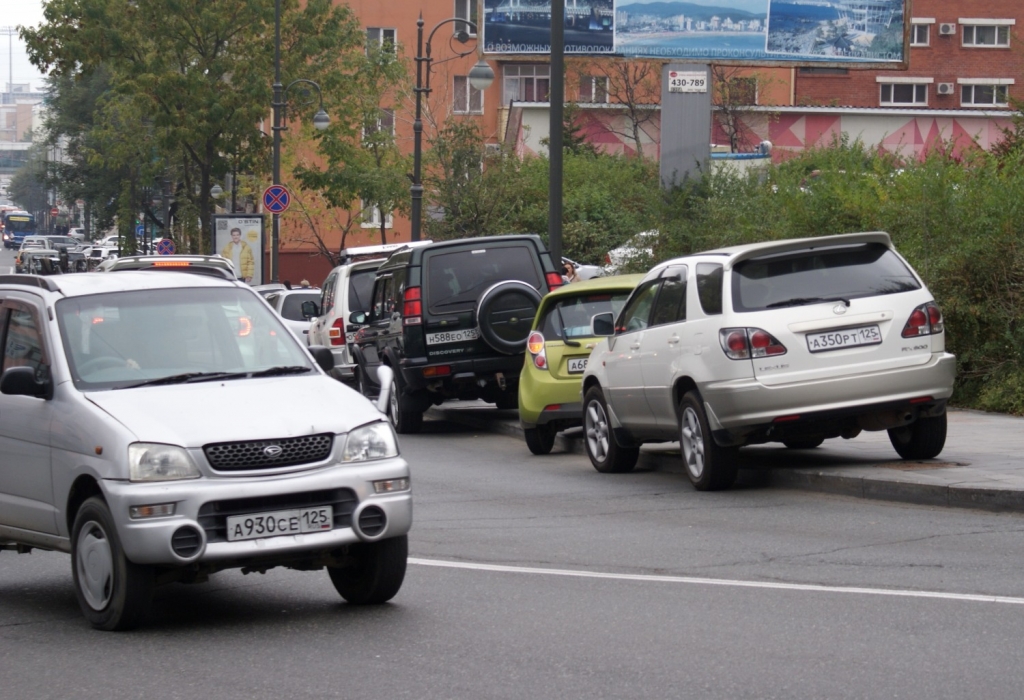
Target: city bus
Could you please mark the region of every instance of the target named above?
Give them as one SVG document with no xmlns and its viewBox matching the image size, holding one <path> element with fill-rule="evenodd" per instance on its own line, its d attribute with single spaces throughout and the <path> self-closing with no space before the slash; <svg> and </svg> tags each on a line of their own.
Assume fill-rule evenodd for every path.
<svg viewBox="0 0 1024 700">
<path fill-rule="evenodd" d="M 4 226 L 3 235 L 4 248 L 19 248 L 23 239 L 27 235 L 35 235 L 37 231 L 35 217 L 30 213 L 23 211 L 9 211 L 3 213 L 3 222 Z"/>
</svg>

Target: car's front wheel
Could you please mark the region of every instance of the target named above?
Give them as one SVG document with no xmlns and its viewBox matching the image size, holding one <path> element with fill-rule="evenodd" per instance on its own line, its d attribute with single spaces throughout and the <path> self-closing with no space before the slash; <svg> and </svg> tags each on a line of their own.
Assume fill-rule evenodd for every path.
<svg viewBox="0 0 1024 700">
<path fill-rule="evenodd" d="M 736 457 L 738 449 L 719 446 L 712 437 L 703 404 L 698 393 L 692 390 L 684 395 L 679 407 L 681 452 L 688 477 L 695 488 L 702 491 L 725 489 L 732 485 L 737 475 Z"/>
<path fill-rule="evenodd" d="M 887 430 L 891 443 L 901 458 L 908 460 L 918 460 L 934 458 L 943 450 L 947 431 L 947 415 L 945 413 L 934 417 L 920 417 L 909 425 Z"/>
<path fill-rule="evenodd" d="M 71 535 L 73 581 L 77 598 L 84 615 L 93 627 L 103 630 L 127 630 L 138 626 L 145 619 L 150 606 L 154 584 L 154 572 L 152 567 L 137 565 L 128 560 L 121 545 L 109 508 L 102 498 L 92 496 L 83 503 L 76 514 Z"/>
<path fill-rule="evenodd" d="M 388 601 L 397 594 L 404 580 L 408 555 L 408 535 L 400 536 L 369 543 L 360 543 L 351 545 L 349 554 L 352 560 L 349 565 L 340 567 L 328 567 L 328 572 L 332 583 L 340 595 L 349 603 L 359 605 L 380 604 Z"/>
<path fill-rule="evenodd" d="M 419 433 L 422 427 L 423 417 L 423 410 L 417 410 L 409 405 L 410 401 L 408 396 L 403 395 L 401 391 L 402 387 L 397 373 L 395 373 L 391 385 L 388 408 L 388 416 L 396 432 L 400 434 L 412 434 Z"/>
<path fill-rule="evenodd" d="M 531 452 L 535 455 L 546 455 L 550 453 L 554 444 L 557 431 L 552 425 L 539 425 L 534 428 L 525 428 L 524 433 L 526 442 Z"/>
<path fill-rule="evenodd" d="M 639 447 L 622 447 L 616 443 L 613 435 L 606 402 L 600 387 L 592 386 L 586 393 L 584 399 L 584 435 L 587 454 L 596 470 L 605 473 L 614 473 L 629 472 L 635 467 L 639 454 Z"/>
</svg>

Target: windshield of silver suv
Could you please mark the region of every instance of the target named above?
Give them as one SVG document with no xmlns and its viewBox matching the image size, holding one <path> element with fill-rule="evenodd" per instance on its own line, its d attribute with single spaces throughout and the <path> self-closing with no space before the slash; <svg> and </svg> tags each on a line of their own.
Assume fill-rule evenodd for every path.
<svg viewBox="0 0 1024 700">
<path fill-rule="evenodd" d="M 297 343 L 275 314 L 248 291 L 235 288 L 201 289 L 184 288 L 134 291 L 66 298 L 56 303 L 57 320 L 74 383 L 79 390 L 119 389 L 150 384 L 166 384 L 287 374 L 300 374 L 315 371 L 309 356 Z"/>
<path fill-rule="evenodd" d="M 851 299 L 919 290 L 921 285 L 896 253 L 881 244 L 871 243 L 862 245 L 840 246 L 775 254 L 742 261 L 736 264 L 732 277 L 733 307 L 737 312 L 754 311 L 836 301 L 848 305 Z"/>
</svg>

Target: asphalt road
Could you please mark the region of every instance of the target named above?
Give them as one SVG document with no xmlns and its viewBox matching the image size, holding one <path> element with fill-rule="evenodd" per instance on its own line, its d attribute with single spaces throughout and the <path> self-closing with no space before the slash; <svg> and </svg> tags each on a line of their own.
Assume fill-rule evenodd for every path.
<svg viewBox="0 0 1024 700">
<path fill-rule="evenodd" d="M 633 474 L 599 475 L 580 454 L 533 457 L 521 441 L 430 420 L 423 435 L 402 438 L 403 454 L 413 467 L 416 513 L 406 585 L 390 605 L 362 609 L 342 603 L 323 572 L 272 571 L 265 575 L 222 572 L 204 584 L 161 588 L 148 627 L 123 634 L 92 632 L 77 611 L 66 555 L 0 553 L 0 698 L 250 698 L 964 698 L 1018 698 L 1024 674 L 1020 631 L 1024 618 L 1024 583 L 1021 579 L 1024 519 L 1018 515 L 885 503 L 744 484 L 724 493 L 696 493 L 679 470 L 643 463 Z"/>
</svg>

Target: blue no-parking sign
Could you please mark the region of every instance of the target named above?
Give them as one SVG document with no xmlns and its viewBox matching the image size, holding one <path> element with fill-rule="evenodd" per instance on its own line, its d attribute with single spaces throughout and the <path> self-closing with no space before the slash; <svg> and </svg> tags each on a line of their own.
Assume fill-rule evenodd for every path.
<svg viewBox="0 0 1024 700">
<path fill-rule="evenodd" d="M 276 214 L 284 212 L 290 206 L 290 193 L 286 187 L 282 185 L 272 185 L 265 190 L 262 200 L 265 208 L 270 212 Z"/>
<path fill-rule="evenodd" d="M 173 240 L 169 239 L 160 239 L 155 244 L 155 250 L 158 255 L 171 255 L 175 253 L 175 245 Z"/>
</svg>

